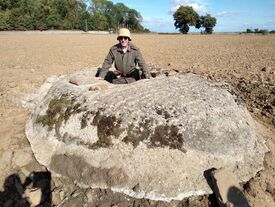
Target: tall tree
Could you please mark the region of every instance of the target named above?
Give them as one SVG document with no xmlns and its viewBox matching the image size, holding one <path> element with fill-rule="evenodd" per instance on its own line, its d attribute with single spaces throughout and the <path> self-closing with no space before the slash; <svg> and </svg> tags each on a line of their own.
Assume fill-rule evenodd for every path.
<svg viewBox="0 0 275 207">
<path fill-rule="evenodd" d="M 129 10 L 129 8 L 122 3 L 119 3 L 115 4 L 114 8 L 115 20 L 117 25 L 126 25 L 127 17 L 128 15 L 127 14 Z"/>
<path fill-rule="evenodd" d="M 217 22 L 215 17 L 213 17 L 209 14 L 205 15 L 207 16 L 201 16 L 200 19 L 200 25 L 205 28 L 205 29 L 204 33 L 208 34 L 212 34 L 213 32 L 213 28 L 216 26 Z"/>
<path fill-rule="evenodd" d="M 112 2 L 111 1 L 103 0 L 92 0 L 91 12 L 91 26 L 93 30 L 110 30 L 115 27 L 114 14 L 114 6 Z"/>
<path fill-rule="evenodd" d="M 107 20 L 109 26 L 108 29 L 111 30 L 116 30 L 118 26 L 119 27 L 128 27 L 133 31 L 137 32 L 146 31 L 140 23 L 142 20 L 140 13 L 133 9 L 129 8 L 122 3 L 113 4 L 111 1 L 105 0 L 91 0 L 91 8 L 90 8 L 92 15 L 92 19 L 95 18 L 104 18 L 101 16 L 105 16 Z M 92 22 L 98 22 L 98 20 L 92 20 Z M 97 25 L 94 25 L 93 28 L 97 28 Z"/>
<path fill-rule="evenodd" d="M 56 29 L 85 29 L 84 27 L 85 23 L 82 21 L 86 21 L 90 18 L 83 18 L 87 13 L 86 9 L 86 5 L 83 1 L 75 0 L 51 0 L 50 2 L 50 6 L 49 13 L 47 17 L 48 25 L 49 28 Z"/>
<path fill-rule="evenodd" d="M 109 25 L 107 17 L 104 14 L 100 13 L 96 13 L 91 16 L 91 29 L 94 30 L 100 30 L 98 31 L 108 30 Z"/>
<path fill-rule="evenodd" d="M 189 30 L 190 26 L 196 26 L 198 29 L 200 19 L 199 15 L 195 12 L 193 8 L 189 6 L 180 6 L 173 15 L 175 22 L 174 24 L 177 30 L 178 28 L 183 34 L 187 34 Z"/>
</svg>

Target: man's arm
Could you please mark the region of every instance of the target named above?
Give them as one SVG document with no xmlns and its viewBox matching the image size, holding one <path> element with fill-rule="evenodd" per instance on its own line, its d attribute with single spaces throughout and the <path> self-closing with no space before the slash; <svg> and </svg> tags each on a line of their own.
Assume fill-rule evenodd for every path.
<svg viewBox="0 0 275 207">
<path fill-rule="evenodd" d="M 147 66 L 147 65 L 144 60 L 140 51 L 141 50 L 137 50 L 137 54 L 136 58 L 138 65 L 142 71 L 145 77 L 145 78 L 149 79 L 151 77 L 150 72 Z"/>
<path fill-rule="evenodd" d="M 104 78 L 111 67 L 113 63 L 114 59 L 114 57 L 111 49 L 110 49 L 108 54 L 105 59 L 102 65 L 102 67 L 99 74 L 99 77 Z"/>
</svg>

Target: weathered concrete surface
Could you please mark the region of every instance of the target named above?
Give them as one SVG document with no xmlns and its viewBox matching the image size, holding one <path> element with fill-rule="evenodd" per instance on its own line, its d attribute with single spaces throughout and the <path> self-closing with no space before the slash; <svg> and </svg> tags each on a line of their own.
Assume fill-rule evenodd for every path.
<svg viewBox="0 0 275 207">
<path fill-rule="evenodd" d="M 57 174 L 68 177 L 84 187 L 92 187 L 109 188 L 114 191 L 121 192 L 137 198 L 143 197 L 155 200 L 180 200 L 186 197 L 212 193 L 204 177 L 204 171 L 213 168 L 225 167 L 233 172 L 240 181 L 247 181 L 263 168 L 263 160 L 264 154 L 267 150 L 260 135 L 257 131 L 257 126 L 245 108 L 230 91 L 228 86 L 204 79 L 194 74 L 179 75 L 168 77 L 162 76 L 149 80 L 144 80 L 128 85 L 114 85 L 94 79 L 95 69 L 59 77 L 52 77 L 35 93 L 25 97 L 22 101 L 23 105 L 33 111 L 32 116 L 26 126 L 26 134 L 31 144 L 33 152 L 38 161 Z M 71 78 L 81 79 L 82 84 L 78 86 L 68 83 Z M 93 90 L 97 84 L 105 85 L 102 90 Z"/>
</svg>

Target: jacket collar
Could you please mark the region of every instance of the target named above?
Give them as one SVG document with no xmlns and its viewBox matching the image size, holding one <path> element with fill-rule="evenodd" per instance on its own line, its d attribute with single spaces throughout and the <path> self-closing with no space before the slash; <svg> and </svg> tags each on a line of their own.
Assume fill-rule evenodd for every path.
<svg viewBox="0 0 275 207">
<path fill-rule="evenodd" d="M 128 43 L 127 48 L 127 52 L 130 52 L 132 48 L 133 44 L 132 43 Z M 116 46 L 117 50 L 118 51 L 123 52 L 122 48 L 119 42 Z"/>
</svg>

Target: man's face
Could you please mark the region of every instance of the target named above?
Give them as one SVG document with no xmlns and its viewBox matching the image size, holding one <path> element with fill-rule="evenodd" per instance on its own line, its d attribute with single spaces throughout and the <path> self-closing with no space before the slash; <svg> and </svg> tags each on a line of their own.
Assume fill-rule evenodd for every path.
<svg viewBox="0 0 275 207">
<path fill-rule="evenodd" d="M 118 38 L 120 43 L 122 47 L 126 47 L 127 46 L 129 41 L 128 37 L 126 37 L 122 36 Z"/>
</svg>

